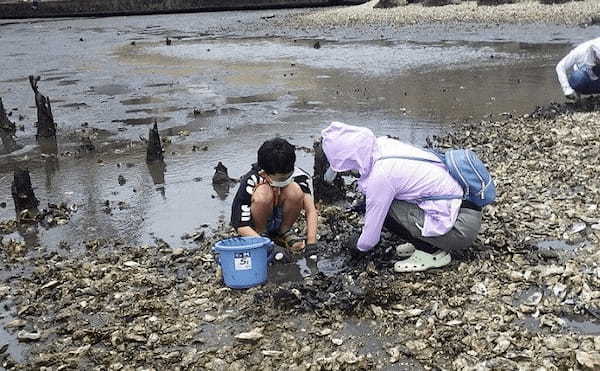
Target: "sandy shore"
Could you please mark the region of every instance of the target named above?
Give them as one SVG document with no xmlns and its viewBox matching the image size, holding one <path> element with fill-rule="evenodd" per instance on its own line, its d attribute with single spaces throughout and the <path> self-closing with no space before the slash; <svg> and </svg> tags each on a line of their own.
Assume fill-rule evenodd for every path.
<svg viewBox="0 0 600 371">
<path fill-rule="evenodd" d="M 519 24 L 532 23 L 545 23 L 567 25 L 581 25 L 598 23 L 600 19 L 600 2 L 593 0 L 570 2 L 564 4 L 544 5 L 537 2 L 527 1 L 497 6 L 477 6 L 475 1 L 466 2 L 456 5 L 449 5 L 441 7 L 424 7 L 419 4 L 412 4 L 389 9 L 373 9 L 378 0 L 373 0 L 361 5 L 331 9 L 323 9 L 299 16 L 294 16 L 282 23 L 282 25 L 292 25 L 296 27 L 353 26 L 398 26 L 433 23 L 480 23 L 484 24 L 507 23 Z"/>
</svg>

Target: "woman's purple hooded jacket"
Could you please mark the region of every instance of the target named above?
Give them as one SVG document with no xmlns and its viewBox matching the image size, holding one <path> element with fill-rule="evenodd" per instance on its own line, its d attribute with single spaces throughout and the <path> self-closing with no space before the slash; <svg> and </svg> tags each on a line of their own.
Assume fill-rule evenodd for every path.
<svg viewBox="0 0 600 371">
<path fill-rule="evenodd" d="M 360 191 L 366 195 L 366 211 L 363 230 L 357 245 L 358 249 L 365 251 L 369 250 L 379 242 L 383 224 L 393 200 L 402 200 L 414 202 L 424 211 L 424 222 L 422 226 L 417 225 L 425 237 L 439 236 L 448 232 L 454 225 L 461 205 L 462 199 L 415 201 L 414 200 L 433 195 L 455 195 L 462 196 L 463 190 L 447 171 L 442 163 L 438 164 L 404 159 L 379 159 L 386 156 L 409 156 L 437 160 L 435 154 L 387 137 L 376 138 L 372 131 L 366 128 L 348 125 L 338 122 L 332 122 L 322 133 L 324 151 L 332 169 L 338 172 L 357 171 L 361 174 L 358 183 Z"/>
</svg>

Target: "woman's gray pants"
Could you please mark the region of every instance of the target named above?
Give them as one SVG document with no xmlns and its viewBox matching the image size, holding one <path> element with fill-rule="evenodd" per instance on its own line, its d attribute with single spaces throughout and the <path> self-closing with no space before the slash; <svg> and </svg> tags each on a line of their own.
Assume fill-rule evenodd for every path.
<svg viewBox="0 0 600 371">
<path fill-rule="evenodd" d="M 452 229 L 444 235 L 433 237 L 423 237 L 420 230 L 417 225 L 423 226 L 424 220 L 424 211 L 417 206 L 416 204 L 404 201 L 394 200 L 390 208 L 388 215 L 408 231 L 412 237 L 425 242 L 435 247 L 448 252 L 452 255 L 462 256 L 472 244 L 480 230 L 481 224 L 482 212 L 465 207 L 461 207 L 455 223 Z"/>
</svg>

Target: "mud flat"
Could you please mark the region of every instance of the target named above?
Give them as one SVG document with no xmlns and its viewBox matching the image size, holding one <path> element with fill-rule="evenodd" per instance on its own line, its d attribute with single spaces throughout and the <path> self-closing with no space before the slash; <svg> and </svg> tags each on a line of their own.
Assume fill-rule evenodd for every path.
<svg viewBox="0 0 600 371">
<path fill-rule="evenodd" d="M 79 245 L 17 249 L 5 238 L 2 243 L 2 278 L 0 292 L 4 305 L 2 324 L 12 339 L 4 349 L 2 367 L 16 370 L 79 368 L 96 369 L 181 368 L 218 369 L 366 369 L 393 367 L 412 369 L 567 369 L 576 367 L 594 369 L 600 363 L 600 267 L 600 209 L 599 164 L 600 152 L 599 101 L 590 100 L 578 105 L 550 105 L 527 115 L 457 127 L 454 134 L 433 139 L 439 147 L 462 146 L 474 148 L 488 164 L 496 180 L 499 194 L 497 203 L 485 209 L 484 224 L 471 257 L 440 270 L 402 275 L 392 273 L 396 240 L 387 232 L 373 254 L 359 261 L 347 256 L 345 241 L 360 228 L 360 215 L 334 206 L 320 205 L 320 246 L 316 263 L 305 257 L 310 274 L 246 290 L 233 290 L 223 287 L 211 248 L 215 241 L 232 234 L 225 224 L 205 235 L 194 233 L 182 237 L 182 248 L 159 241 L 152 245 L 131 246 L 114 239 L 82 241 Z M 6 230 L 14 229 L 14 222 L 3 221 Z M 350 189 L 348 202 L 357 197 Z"/>
<path fill-rule="evenodd" d="M 466 23 L 495 24 L 514 24 L 545 23 L 565 25 L 590 25 L 600 23 L 600 3 L 594 0 L 574 1 L 559 4 L 547 5 L 528 0 L 515 3 L 495 6 L 478 6 L 475 1 L 468 1 L 453 5 L 448 5 L 441 7 L 426 7 L 419 4 L 411 4 L 388 9 L 374 8 L 379 0 L 373 0 L 361 5 L 343 8 L 325 9 L 298 16 L 292 16 L 280 23 L 283 25 L 301 27 L 368 26 L 372 27 L 383 26 L 401 26 L 419 24 L 439 23 L 446 24 Z"/>
</svg>

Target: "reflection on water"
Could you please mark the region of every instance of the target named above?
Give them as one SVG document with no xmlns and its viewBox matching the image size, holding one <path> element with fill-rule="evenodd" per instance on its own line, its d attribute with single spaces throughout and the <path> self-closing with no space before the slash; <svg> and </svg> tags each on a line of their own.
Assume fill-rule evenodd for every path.
<svg viewBox="0 0 600 371">
<path fill-rule="evenodd" d="M 38 140 L 39 148 L 40 152 L 45 159 L 44 163 L 44 167 L 46 178 L 46 188 L 50 189 L 52 186 L 52 179 L 55 174 L 59 169 L 58 150 L 58 146 L 56 137 L 39 137 Z"/>
<path fill-rule="evenodd" d="M 14 319 L 14 318 L 7 309 L 7 304 L 5 300 L 1 306 L 0 304 L 0 346 L 7 344 L 8 346 L 7 352 L 13 360 L 17 362 L 23 362 L 25 358 L 25 352 L 24 348 L 18 341 L 15 333 L 13 333 L 15 329 L 10 330 L 6 330 L 5 326 Z"/>
<path fill-rule="evenodd" d="M 229 182 L 217 183 L 213 182 L 212 185 L 214 191 L 216 192 L 219 199 L 224 200 L 228 197 L 230 190 L 230 188 L 235 187 L 236 185 Z"/>
<path fill-rule="evenodd" d="M 164 201 L 166 199 L 165 184 L 165 180 L 166 164 L 162 161 L 154 161 L 150 162 L 147 162 L 148 169 L 152 178 L 153 184 L 157 186 L 156 189 L 161 195 Z"/>
<path fill-rule="evenodd" d="M 147 165 L 154 184 L 157 185 L 165 185 L 165 180 L 166 164 L 162 161 L 154 161 L 152 162 L 148 162 Z"/>
<path fill-rule="evenodd" d="M 37 223 L 28 224 L 26 223 L 19 223 L 17 227 L 18 234 L 19 234 L 25 243 L 29 247 L 35 247 L 40 246 L 39 232 L 38 228 L 39 228 Z"/>
<path fill-rule="evenodd" d="M 344 257 L 324 258 L 320 258 L 316 256 L 310 257 L 302 257 L 294 259 L 296 256 L 290 255 L 295 261 L 288 263 L 283 263 L 275 262 L 269 266 L 269 282 L 276 284 L 291 281 L 300 281 L 307 277 L 320 273 L 330 277 L 338 274 L 342 272 L 344 268 Z"/>
<path fill-rule="evenodd" d="M 12 134 L 8 133 L 1 129 L 0 130 L 0 141 L 2 142 L 2 146 L 0 149 L 0 154 L 5 154 L 10 153 L 17 150 L 22 147 L 20 147 L 16 142 L 15 138 Z"/>
</svg>

